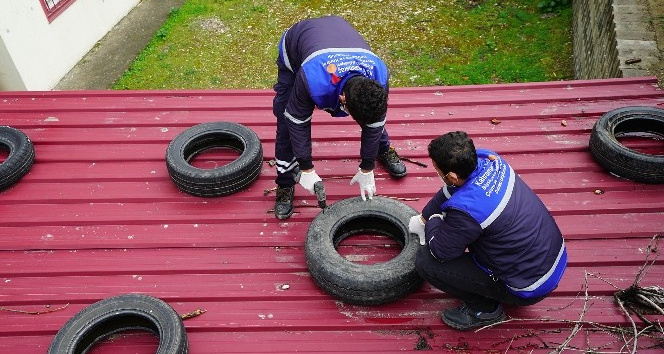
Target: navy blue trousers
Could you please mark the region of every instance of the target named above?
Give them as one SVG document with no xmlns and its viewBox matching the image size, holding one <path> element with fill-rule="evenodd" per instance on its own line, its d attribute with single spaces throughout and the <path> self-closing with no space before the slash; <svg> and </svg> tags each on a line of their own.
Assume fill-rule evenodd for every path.
<svg viewBox="0 0 664 354">
<path fill-rule="evenodd" d="M 499 303 L 504 303 L 517 306 L 528 306 L 541 301 L 544 297 L 526 299 L 512 295 L 500 281 L 496 281 L 476 264 L 469 253 L 465 253 L 460 257 L 447 262 L 441 262 L 432 256 L 428 246 L 421 246 L 416 256 L 416 269 L 422 278 L 438 289 L 443 291 L 464 302 L 472 309 L 478 311 L 493 311 Z"/>
</svg>

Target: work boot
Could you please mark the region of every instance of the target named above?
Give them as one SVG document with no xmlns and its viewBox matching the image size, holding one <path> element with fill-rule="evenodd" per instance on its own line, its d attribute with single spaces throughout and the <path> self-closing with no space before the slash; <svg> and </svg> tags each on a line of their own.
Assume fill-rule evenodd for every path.
<svg viewBox="0 0 664 354">
<path fill-rule="evenodd" d="M 401 178 L 407 174 L 406 167 L 398 155 L 396 151 L 392 146 L 386 151 L 377 155 L 377 160 L 382 163 L 390 175 L 397 178 Z"/>
<path fill-rule="evenodd" d="M 278 219 L 286 219 L 290 218 L 293 213 L 294 186 L 287 188 L 277 187 L 276 194 L 276 199 L 274 209 L 275 217 Z"/>
<path fill-rule="evenodd" d="M 459 307 L 445 310 L 441 316 L 442 321 L 451 327 L 460 330 L 468 330 L 494 324 L 503 321 L 506 317 L 501 304 L 499 304 L 495 310 L 491 312 L 476 311 L 472 309 L 465 303 Z"/>
</svg>

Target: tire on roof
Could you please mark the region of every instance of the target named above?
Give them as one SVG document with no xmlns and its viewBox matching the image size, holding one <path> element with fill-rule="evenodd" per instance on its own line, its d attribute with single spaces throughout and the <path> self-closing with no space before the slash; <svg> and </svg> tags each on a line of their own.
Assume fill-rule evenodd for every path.
<svg viewBox="0 0 664 354">
<path fill-rule="evenodd" d="M 7 150 L 9 153 L 6 159 L 0 165 L 0 190 L 3 190 L 13 185 L 21 179 L 31 168 L 34 162 L 35 154 L 33 145 L 29 138 L 20 130 L 7 126 L 0 126 L 0 149 Z"/>
<path fill-rule="evenodd" d="M 210 197 L 227 195 L 238 192 L 247 186 L 257 178 L 262 168 L 263 152 L 261 143 L 255 132 L 243 125 L 231 122 L 210 122 L 194 126 L 177 135 L 168 146 L 166 153 L 166 164 L 171 179 L 180 190 L 196 196 Z M 203 169 L 192 166 L 189 162 L 196 155 L 206 150 L 219 147 L 230 148 L 238 151 L 242 154 L 236 159 L 225 165 L 212 169 Z"/>
<path fill-rule="evenodd" d="M 590 138 L 590 150 L 595 160 L 608 171 L 618 176 L 642 183 L 664 183 L 664 155 L 653 155 L 633 150 L 621 144 L 616 137 L 627 134 L 643 134 L 664 138 L 664 110 L 653 107 L 630 106 L 612 110 L 602 115 L 594 125 Z"/>
<path fill-rule="evenodd" d="M 184 325 L 181 318 L 170 305 L 159 299 L 147 295 L 137 294 L 124 294 L 99 301 L 85 308 L 69 319 L 57 333 L 50 345 L 47 354 L 64 354 L 85 353 L 96 343 L 113 334 L 128 330 L 138 329 L 152 332 L 160 338 L 157 354 L 188 354 L 188 342 Z"/>
<path fill-rule="evenodd" d="M 419 244 L 417 235 L 409 233 L 408 222 L 411 216 L 418 214 L 413 208 L 399 201 L 382 197 L 375 197 L 371 200 L 363 201 L 359 196 L 335 202 L 316 216 L 309 227 L 305 245 L 306 264 L 313 279 L 322 290 L 336 298 L 348 303 L 362 305 L 376 305 L 395 301 L 414 291 L 421 285 L 422 281 L 415 269 L 415 258 Z M 352 262 L 339 254 L 337 247 L 343 239 L 355 235 L 368 233 L 389 236 L 403 246 L 400 254 L 386 262 L 366 265 Z"/>
</svg>

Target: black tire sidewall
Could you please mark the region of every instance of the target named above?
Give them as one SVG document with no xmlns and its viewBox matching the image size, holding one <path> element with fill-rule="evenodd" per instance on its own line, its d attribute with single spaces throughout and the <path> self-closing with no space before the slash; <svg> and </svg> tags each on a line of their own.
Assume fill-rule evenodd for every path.
<svg viewBox="0 0 664 354">
<path fill-rule="evenodd" d="M 247 186 L 257 178 L 262 168 L 263 151 L 261 143 L 255 132 L 243 125 L 231 122 L 211 122 L 200 124 L 190 128 L 175 137 L 168 146 L 166 154 L 166 162 L 169 175 L 178 188 L 192 195 L 210 197 L 227 195 L 237 192 Z M 238 158 L 225 165 L 212 169 L 200 169 L 189 164 L 186 154 L 190 158 L 211 147 L 229 147 L 240 150 L 241 154 Z M 240 146 L 232 146 L 224 144 L 209 144 L 203 143 L 206 139 L 211 141 L 213 136 L 222 137 Z M 192 154 L 185 153 L 189 148 L 201 144 L 202 148 Z"/>
<path fill-rule="evenodd" d="M 49 348 L 47 354 L 71 354 L 85 352 L 96 343 L 112 334 L 132 329 L 140 329 L 154 332 L 159 338 L 159 346 L 157 354 L 188 354 L 188 343 L 184 326 L 181 318 L 170 306 L 161 300 L 150 296 L 139 294 L 123 294 L 115 297 L 104 299 L 85 308 L 69 319 L 56 335 Z M 138 319 L 142 321 L 134 323 L 129 321 L 122 322 L 128 318 Z M 146 322 L 150 326 L 145 326 Z"/>
<path fill-rule="evenodd" d="M 422 281 L 415 269 L 415 258 L 419 245 L 417 236 L 408 232 L 408 222 L 411 216 L 418 214 L 414 209 L 398 201 L 382 197 L 375 197 L 371 200 L 363 201 L 359 196 L 339 201 L 331 205 L 316 216 L 309 228 L 305 244 L 306 263 L 312 277 L 318 286 L 327 293 L 348 303 L 363 305 L 375 305 L 394 301 L 417 289 Z M 352 262 L 342 257 L 335 248 L 334 233 L 354 219 L 367 217 L 376 218 L 394 225 L 404 236 L 402 251 L 388 262 L 365 265 Z"/>
<path fill-rule="evenodd" d="M 1 191 L 17 183 L 23 176 L 29 172 L 34 162 L 35 155 L 33 143 L 29 139 L 26 134 L 19 130 L 8 126 L 0 126 L 0 148 L 8 150 L 9 154 L 5 160 L 0 165 L 0 191 Z"/>
<path fill-rule="evenodd" d="M 647 183 L 664 183 L 664 156 L 647 154 L 632 150 L 621 144 L 615 136 L 617 128 L 622 124 L 631 123 L 637 123 L 654 127 L 664 127 L 664 110 L 653 107 L 630 106 L 612 110 L 602 115 L 594 125 L 591 134 L 589 145 L 592 156 L 600 165 L 613 174 L 636 182 Z M 664 135 L 664 130 L 656 133 Z"/>
</svg>

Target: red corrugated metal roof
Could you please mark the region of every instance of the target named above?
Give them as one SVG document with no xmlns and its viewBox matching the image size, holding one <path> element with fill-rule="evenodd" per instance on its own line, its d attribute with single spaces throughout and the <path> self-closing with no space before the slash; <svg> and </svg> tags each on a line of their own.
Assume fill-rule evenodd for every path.
<svg viewBox="0 0 664 354">
<path fill-rule="evenodd" d="M 44 353 L 58 330 L 72 315 L 98 300 L 125 293 L 144 293 L 163 299 L 182 314 L 201 308 L 208 312 L 185 321 L 191 353 L 314 353 L 399 352 L 430 348 L 437 351 L 505 353 L 512 352 L 551 351 L 565 341 L 586 305 L 583 329 L 573 337 L 567 348 L 594 348 L 600 351 L 631 350 L 631 345 L 601 326 L 632 326 L 612 299 L 614 291 L 631 286 L 648 256 L 646 249 L 654 235 L 664 233 L 664 185 L 647 185 L 614 177 L 593 161 L 587 144 L 594 121 L 611 109 L 628 106 L 664 106 L 664 96 L 653 77 L 521 84 L 392 89 L 387 122 L 390 136 L 401 156 L 429 164 L 425 147 L 432 138 L 451 130 L 467 130 L 477 145 L 500 152 L 549 207 L 568 241 L 569 267 L 559 288 L 547 299 L 529 308 L 507 308 L 507 315 L 516 320 L 476 332 L 455 332 L 438 319 L 440 310 L 457 302 L 427 285 L 402 300 L 382 306 L 354 306 L 335 300 L 316 287 L 306 269 L 303 246 L 309 224 L 318 213 L 315 198 L 297 189 L 296 214 L 287 221 L 276 220 L 270 212 L 275 195 L 263 193 L 274 186 L 275 170 L 266 162 L 258 179 L 243 191 L 222 198 L 199 198 L 180 192 L 170 180 L 164 160 L 166 148 L 175 135 L 200 122 L 233 121 L 250 127 L 261 138 L 265 162 L 273 158 L 274 128 L 271 90 L 0 92 L 0 123 L 22 130 L 34 142 L 36 159 L 32 170 L 14 186 L 0 193 L 0 353 Z M 348 184 L 358 165 L 359 127 L 350 119 L 336 119 L 317 111 L 312 122 L 316 171 L 325 179 L 329 203 L 358 195 L 357 186 Z M 380 166 L 376 171 L 378 194 L 398 198 L 419 211 L 441 184 L 433 169 L 407 163 L 409 175 L 393 181 Z M 157 343 L 149 336 L 135 333 L 95 349 L 95 353 L 153 353 Z M 368 248 L 358 241 L 348 246 L 368 261 L 389 258 L 380 248 Z M 662 285 L 664 261 L 657 259 L 639 285 Z M 661 352 L 662 341 L 640 336 L 638 352 Z M 587 278 L 588 298 L 584 293 L 586 271 L 595 275 Z M 38 315 L 12 311 L 48 311 Z M 649 148 L 662 151 L 654 140 Z"/>
</svg>

